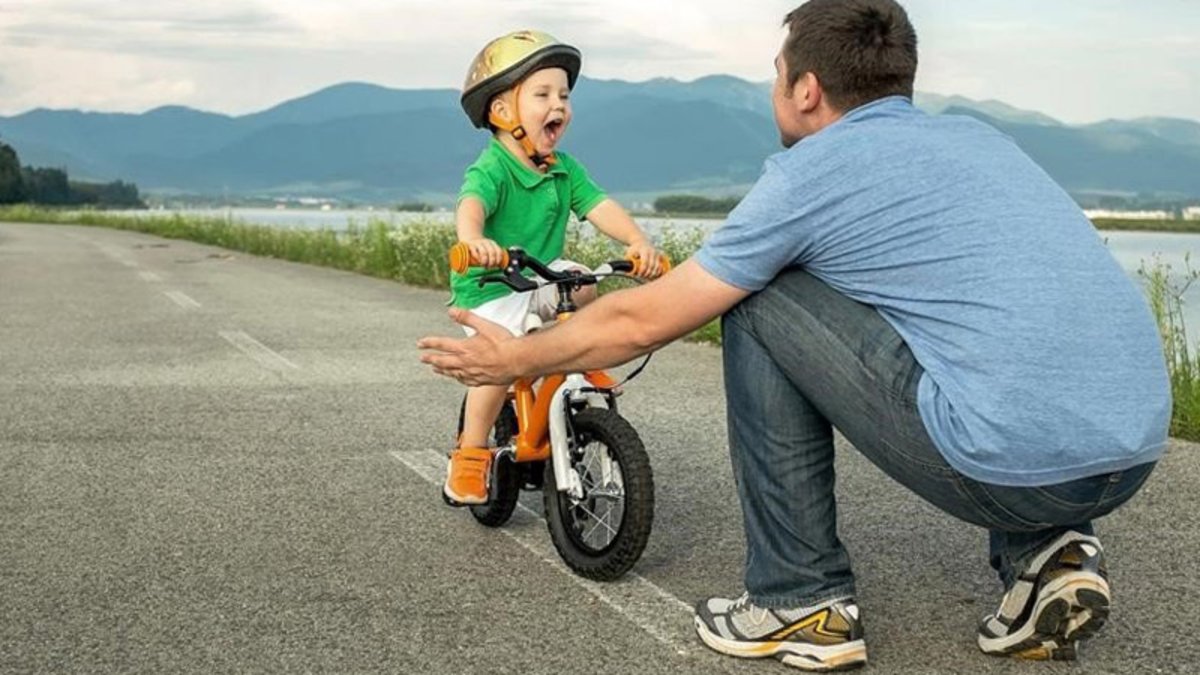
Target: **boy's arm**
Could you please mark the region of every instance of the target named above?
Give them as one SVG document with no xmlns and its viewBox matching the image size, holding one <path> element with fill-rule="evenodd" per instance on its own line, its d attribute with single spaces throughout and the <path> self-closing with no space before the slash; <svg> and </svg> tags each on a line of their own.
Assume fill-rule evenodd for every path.
<svg viewBox="0 0 1200 675">
<path fill-rule="evenodd" d="M 484 237 L 483 232 L 486 218 L 484 205 L 478 198 L 467 196 L 460 200 L 456 209 L 456 233 L 459 240 L 467 244 L 473 256 L 484 266 L 493 267 L 499 266 L 503 259 L 503 251 L 497 243 Z"/>
<path fill-rule="evenodd" d="M 639 272 L 644 276 L 652 278 L 662 274 L 657 257 L 657 253 L 649 239 L 620 204 L 610 198 L 606 198 L 586 214 L 586 219 L 590 222 L 602 233 L 626 245 L 626 256 L 646 263 L 647 267 L 639 267 Z"/>
</svg>

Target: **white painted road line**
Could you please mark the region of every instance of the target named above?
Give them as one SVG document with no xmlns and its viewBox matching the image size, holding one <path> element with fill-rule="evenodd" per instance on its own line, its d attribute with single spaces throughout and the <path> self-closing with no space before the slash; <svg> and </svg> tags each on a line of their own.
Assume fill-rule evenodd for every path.
<svg viewBox="0 0 1200 675">
<path fill-rule="evenodd" d="M 93 242 L 104 254 L 113 260 L 127 267 L 135 268 L 139 265 L 134 261 L 128 258 L 124 250 L 116 247 Z"/>
<path fill-rule="evenodd" d="M 268 369 L 275 370 L 291 369 L 298 370 L 300 367 L 283 356 L 267 347 L 243 331 L 219 331 L 219 335 L 235 347 Z"/>
<path fill-rule="evenodd" d="M 162 281 L 161 277 L 154 272 L 144 271 L 140 271 L 138 274 L 140 278 L 144 281 L 149 282 L 158 282 Z"/>
<path fill-rule="evenodd" d="M 538 558 L 549 564 L 657 640 L 681 655 L 690 654 L 695 642 L 691 607 L 675 596 L 643 577 L 632 572 L 616 582 L 598 583 L 579 577 L 561 561 L 549 537 L 544 518 L 519 502 L 514 520 L 500 530 Z M 413 452 L 390 451 L 391 456 L 428 482 L 439 486 L 444 482 L 447 463 L 445 454 L 430 450 Z"/>
<path fill-rule="evenodd" d="M 179 291 L 164 291 L 164 294 L 183 309 L 194 309 L 202 307 L 199 303 L 185 294 Z"/>
</svg>

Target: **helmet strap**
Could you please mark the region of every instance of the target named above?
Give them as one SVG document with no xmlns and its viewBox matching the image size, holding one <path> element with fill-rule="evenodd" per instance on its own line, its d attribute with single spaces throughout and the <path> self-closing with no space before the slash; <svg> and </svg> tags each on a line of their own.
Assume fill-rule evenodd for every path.
<svg viewBox="0 0 1200 675">
<path fill-rule="evenodd" d="M 517 84 L 513 89 L 513 119 L 504 118 L 489 110 L 488 119 L 492 125 L 511 134 L 520 144 L 526 154 L 537 168 L 543 172 L 556 163 L 556 158 L 553 153 L 544 157 L 538 154 L 527 132 L 519 122 L 519 96 L 521 84 Z"/>
</svg>

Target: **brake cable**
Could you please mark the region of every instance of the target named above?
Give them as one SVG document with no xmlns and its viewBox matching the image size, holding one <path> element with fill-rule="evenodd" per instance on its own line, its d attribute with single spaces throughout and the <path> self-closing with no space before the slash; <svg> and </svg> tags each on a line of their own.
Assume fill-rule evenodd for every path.
<svg viewBox="0 0 1200 675">
<path fill-rule="evenodd" d="M 628 375 L 618 383 L 611 388 L 618 389 L 636 377 L 645 369 L 654 353 L 654 351 L 647 353 L 640 364 Z M 614 273 L 606 276 L 606 278 L 617 277 L 631 280 L 640 285 L 647 283 L 647 280 L 641 278 L 636 276 L 623 273 Z"/>
</svg>

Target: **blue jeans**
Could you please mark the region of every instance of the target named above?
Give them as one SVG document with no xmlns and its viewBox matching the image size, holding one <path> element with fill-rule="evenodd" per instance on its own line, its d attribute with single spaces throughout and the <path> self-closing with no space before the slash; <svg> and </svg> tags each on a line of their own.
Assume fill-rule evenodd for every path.
<svg viewBox="0 0 1200 675">
<path fill-rule="evenodd" d="M 917 409 L 916 390 L 923 371 L 900 336 L 872 307 L 853 301 L 801 270 L 789 270 L 729 311 L 723 318 L 723 351 L 730 451 L 743 514 L 747 545 L 745 585 L 754 604 L 767 607 L 793 607 L 854 594 L 854 580 L 846 550 L 838 538 L 836 523 L 833 426 L 884 472 L 948 514 L 990 530 L 991 563 L 1007 589 L 1038 550 L 1069 529 L 1093 535 L 1091 520 L 1108 513 L 1136 493 L 1154 464 L 1050 486 L 1015 488 L 982 483 L 968 478 L 949 466 L 928 436 Z"/>
</svg>

